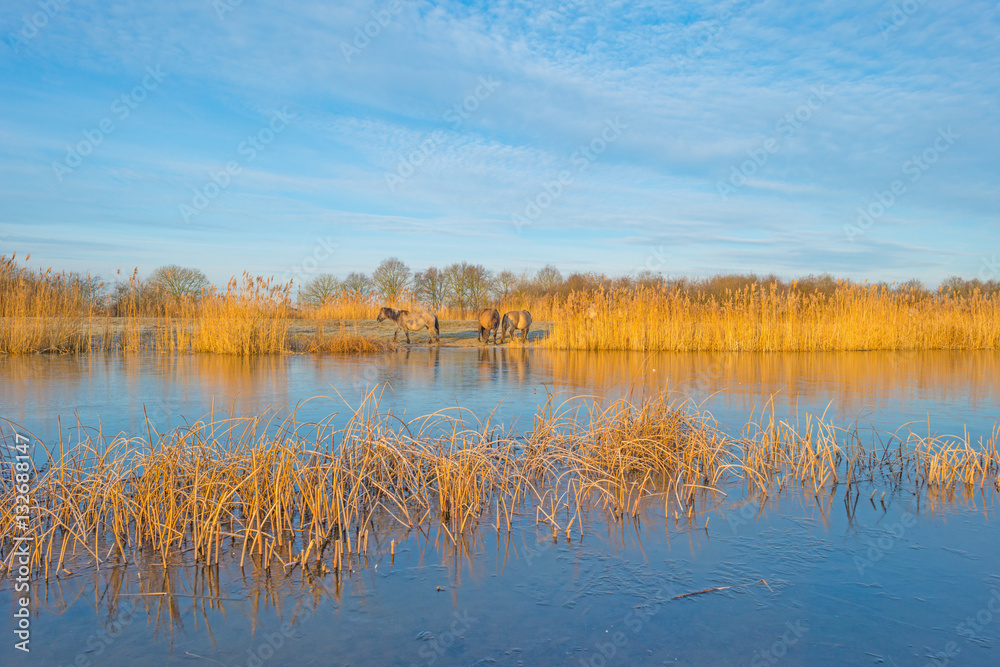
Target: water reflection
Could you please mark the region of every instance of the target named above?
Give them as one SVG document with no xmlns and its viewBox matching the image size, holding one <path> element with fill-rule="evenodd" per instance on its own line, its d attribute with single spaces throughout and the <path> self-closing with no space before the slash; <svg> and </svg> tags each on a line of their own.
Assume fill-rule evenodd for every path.
<svg viewBox="0 0 1000 667">
<path fill-rule="evenodd" d="M 675 353 L 653 354 L 537 350 L 516 346 L 486 346 L 466 349 L 414 348 L 379 356 L 264 356 L 247 358 L 218 355 L 79 356 L 28 355 L 0 358 L 0 415 L 47 438 L 55 437 L 57 415 L 68 425 L 76 416 L 88 427 L 100 422 L 107 431 L 139 432 L 147 415 L 160 430 L 194 420 L 215 409 L 250 415 L 269 407 L 292 407 L 314 396 L 329 396 L 330 400 L 311 401 L 300 414 L 301 419 L 317 420 L 358 401 L 370 387 L 387 383 L 390 387 L 382 406 L 413 417 L 460 405 L 483 417 L 501 404 L 494 420 L 526 423 L 550 392 L 604 396 L 667 390 L 705 404 L 724 425 L 740 426 L 749 414 L 772 399 L 779 414 L 790 417 L 798 410 L 827 415 L 842 425 L 856 420 L 892 430 L 905 422 L 929 419 L 936 432 L 960 432 L 967 424 L 974 434 L 989 433 L 1000 399 L 1000 351 L 849 352 L 845 353 Z"/>
<path fill-rule="evenodd" d="M 533 521 L 529 506 L 511 535 L 485 525 L 476 533 L 456 537 L 434 524 L 407 531 L 387 522 L 369 560 L 336 573 L 276 565 L 263 572 L 250 560 L 243 568 L 235 543 L 218 566 L 195 565 L 148 552 L 130 564 L 118 563 L 37 582 L 32 664 L 93 664 L 170 664 L 197 658 L 242 665 L 277 664 L 662 664 L 730 664 L 752 662 L 793 624 L 807 630 L 788 653 L 790 664 L 856 664 L 876 654 L 889 664 L 914 664 L 927 658 L 927 648 L 955 643 L 963 652 L 962 664 L 995 664 L 997 628 L 985 623 L 974 638 L 954 632 L 957 625 L 986 605 L 1000 581 L 991 570 L 998 534 L 986 528 L 997 504 L 995 493 L 918 498 L 906 493 L 869 503 L 867 492 L 851 512 L 840 491 L 814 497 L 796 492 L 749 497 L 729 488 L 729 494 L 699 493 L 690 514 L 682 506 L 650 500 L 636 522 L 615 523 L 595 509 L 569 538 Z M 590 661 L 607 652 L 616 632 L 624 632 L 611 661 Z M 11 597 L 10 581 L 0 583 L 0 601 Z M 387 547 L 390 535 L 396 543 L 394 558 Z"/>
</svg>

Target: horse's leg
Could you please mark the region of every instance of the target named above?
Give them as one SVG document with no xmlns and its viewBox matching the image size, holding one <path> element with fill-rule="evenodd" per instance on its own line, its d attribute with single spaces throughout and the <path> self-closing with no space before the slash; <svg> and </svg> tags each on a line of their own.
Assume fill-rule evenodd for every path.
<svg viewBox="0 0 1000 667">
<path fill-rule="evenodd" d="M 523 330 L 523 341 L 526 342 L 528 337 L 528 334 L 530 329 L 530 325 Z"/>
<path fill-rule="evenodd" d="M 398 326 L 394 333 L 394 342 L 397 342 L 398 340 L 398 335 L 399 329 Z"/>
</svg>

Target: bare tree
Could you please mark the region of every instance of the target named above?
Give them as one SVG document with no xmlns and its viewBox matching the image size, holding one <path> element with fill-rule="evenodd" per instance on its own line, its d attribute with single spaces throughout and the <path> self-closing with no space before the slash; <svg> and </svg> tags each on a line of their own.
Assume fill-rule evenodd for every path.
<svg viewBox="0 0 1000 667">
<path fill-rule="evenodd" d="M 484 307 L 489 299 L 493 278 L 492 273 L 486 269 L 481 265 L 473 265 L 466 268 L 466 282 L 468 286 L 468 290 L 470 306 L 474 309 L 478 309 Z"/>
<path fill-rule="evenodd" d="M 350 272 L 343 282 L 342 285 L 344 291 L 361 295 L 368 293 L 372 284 L 369 279 L 364 273 L 358 272 Z"/>
<path fill-rule="evenodd" d="M 388 302 L 395 302 L 403 291 L 409 284 L 411 271 L 404 262 L 394 257 L 383 260 L 373 273 L 371 280 L 375 290 Z"/>
<path fill-rule="evenodd" d="M 640 287 L 658 287 L 665 284 L 665 280 L 662 274 L 654 272 L 648 269 L 644 269 L 637 272 L 633 278 L 633 283 Z"/>
<path fill-rule="evenodd" d="M 518 279 L 515 273 L 508 270 L 499 272 L 493 281 L 492 288 L 494 298 L 497 302 L 501 302 L 513 296 L 518 284 Z"/>
<path fill-rule="evenodd" d="M 553 265 L 549 264 L 538 271 L 535 276 L 535 283 L 542 293 L 551 293 L 557 290 L 563 282 L 561 272 Z"/>
<path fill-rule="evenodd" d="M 75 272 L 67 275 L 66 283 L 78 296 L 81 302 L 85 307 L 94 308 L 101 306 L 104 302 L 108 291 L 108 285 L 106 285 L 99 275 L 83 275 Z"/>
<path fill-rule="evenodd" d="M 320 274 L 308 282 L 299 292 L 299 301 L 306 304 L 314 306 L 320 306 L 336 296 L 341 291 L 342 286 L 339 280 L 334 276 L 330 274 Z"/>
<path fill-rule="evenodd" d="M 176 303 L 187 297 L 194 299 L 201 295 L 202 290 L 209 285 L 207 277 L 198 269 L 182 267 L 175 265 L 167 265 L 156 268 L 150 275 L 146 282 L 155 289 L 172 298 Z"/>
<path fill-rule="evenodd" d="M 419 299 L 435 310 L 440 309 L 445 300 L 447 290 L 445 273 L 435 267 L 430 267 L 426 271 L 420 272 L 414 275 L 413 281 L 416 293 Z"/>
<path fill-rule="evenodd" d="M 446 299 L 451 307 L 464 312 L 468 308 L 469 302 L 469 287 L 467 283 L 467 273 L 468 263 L 463 262 L 450 265 L 444 269 Z"/>
</svg>

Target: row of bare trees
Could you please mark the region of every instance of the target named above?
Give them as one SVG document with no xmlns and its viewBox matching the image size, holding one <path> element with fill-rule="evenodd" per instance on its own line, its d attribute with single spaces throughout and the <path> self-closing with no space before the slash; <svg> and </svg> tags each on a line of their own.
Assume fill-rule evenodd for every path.
<svg viewBox="0 0 1000 667">
<path fill-rule="evenodd" d="M 727 293 L 749 288 L 804 292 L 827 296 L 849 281 L 837 279 L 827 274 L 786 281 L 774 275 L 728 274 L 701 279 L 671 278 L 650 272 L 614 277 L 591 272 L 563 275 L 554 265 L 548 265 L 535 272 L 492 271 L 480 265 L 461 262 L 414 272 L 399 258 L 391 257 L 381 262 L 371 274 L 352 272 L 341 278 L 328 274 L 320 274 L 300 287 L 297 300 L 304 306 L 321 306 L 346 295 L 377 298 L 386 304 L 412 298 L 435 310 L 446 308 L 468 312 L 486 304 L 498 304 L 512 299 L 563 298 L 574 292 L 635 287 L 656 287 L 682 291 L 695 300 L 722 298 Z M 0 296 L 13 294 L 15 283 L 43 283 L 72 295 L 78 309 L 117 311 L 119 305 L 127 302 L 133 312 L 151 316 L 168 314 L 184 301 L 195 302 L 214 287 L 199 269 L 174 265 L 161 266 L 143 279 L 136 273 L 109 283 L 96 276 L 86 276 L 73 273 L 31 272 L 21 267 L 13 256 L 0 259 Z M 953 276 L 944 280 L 939 289 L 929 289 L 918 280 L 880 285 L 889 290 L 905 291 L 917 298 L 960 298 L 978 292 L 986 294 L 1000 293 L 1000 280 L 976 278 L 969 280 Z"/>
<path fill-rule="evenodd" d="M 400 259 L 392 257 L 383 261 L 371 275 L 354 272 L 341 280 L 330 274 L 320 275 L 303 286 L 299 293 L 299 302 L 308 305 L 319 306 L 346 293 L 376 296 L 389 304 L 408 293 L 432 309 L 449 308 L 467 311 L 488 303 L 498 303 L 511 298 L 564 297 L 575 291 L 637 287 L 658 287 L 686 292 L 695 300 L 722 298 L 728 293 L 750 288 L 778 290 L 783 293 L 794 291 L 830 296 L 840 285 L 852 284 L 850 280 L 838 279 L 828 274 L 810 275 L 792 280 L 785 280 L 774 275 L 738 274 L 719 275 L 702 279 L 672 278 L 648 271 L 621 277 L 613 277 L 592 272 L 571 274 L 565 277 L 554 265 L 548 265 L 535 272 L 491 271 L 481 265 L 464 262 L 414 272 Z M 928 298 L 937 294 L 947 297 L 967 296 L 977 290 L 986 294 L 1000 292 L 1000 280 L 967 280 L 954 276 L 946 279 L 937 291 L 929 289 L 920 281 L 915 279 L 900 283 L 878 283 L 885 289 L 912 293 L 916 296 Z"/>
<path fill-rule="evenodd" d="M 397 302 L 407 292 L 432 309 L 450 308 L 467 311 L 487 302 L 500 302 L 512 297 L 549 293 L 564 282 L 558 269 L 550 265 L 534 273 L 517 274 L 512 271 L 492 272 L 481 265 L 465 262 L 455 263 L 443 268 L 433 267 L 415 273 L 400 259 L 393 257 L 385 260 L 368 276 L 362 273 L 350 273 L 343 281 L 330 274 L 319 275 L 308 282 L 299 290 L 299 301 L 305 305 L 320 306 L 345 294 L 374 295 L 389 303 Z"/>
</svg>

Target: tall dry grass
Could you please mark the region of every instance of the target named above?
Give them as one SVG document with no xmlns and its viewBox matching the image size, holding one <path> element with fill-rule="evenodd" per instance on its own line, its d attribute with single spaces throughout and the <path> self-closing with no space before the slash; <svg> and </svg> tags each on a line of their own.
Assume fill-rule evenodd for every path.
<svg viewBox="0 0 1000 667">
<path fill-rule="evenodd" d="M 742 483 L 764 497 L 796 486 L 810 495 L 845 487 L 845 503 L 856 502 L 861 487 L 877 483 L 889 489 L 942 490 L 1000 488 L 1000 427 L 974 443 L 970 436 L 921 436 L 912 431 L 864 439 L 858 431 L 839 429 L 808 416 L 794 424 L 766 415 L 750 421 L 738 436 L 729 437 L 705 414 L 689 404 L 671 403 L 663 394 L 633 401 L 624 398 L 602 407 L 591 401 L 550 402 L 536 414 L 532 431 L 523 438 L 460 412 L 439 412 L 404 423 L 381 409 L 374 389 L 339 429 L 328 420 L 303 424 L 274 414 L 204 421 L 160 435 L 149 425 L 144 433 L 106 437 L 98 430 L 78 429 L 81 440 L 62 442 L 30 481 L 31 510 L 26 516 L 13 484 L 13 460 L 4 456 L 0 488 L 0 540 L 6 572 L 12 571 L 14 536 L 30 536 L 34 542 L 31 570 L 44 577 L 59 576 L 77 563 L 124 562 L 153 555 L 166 567 L 182 553 L 204 564 L 218 564 L 223 555 L 260 566 L 337 572 L 363 565 L 389 524 L 409 529 L 432 522 L 455 541 L 486 526 L 507 533 L 528 507 L 555 533 L 583 532 L 591 508 L 603 508 L 614 521 L 639 515 L 642 506 L 655 501 L 691 513 L 697 495 Z M 14 440 L 5 429 L 4 443 Z"/>
<path fill-rule="evenodd" d="M 0 354 L 18 354 L 36 352 L 76 352 L 90 349 L 90 340 L 87 323 L 93 312 L 93 307 L 82 283 L 63 273 L 54 273 L 50 270 L 33 272 L 18 265 L 15 257 L 2 256 L 0 260 Z"/>
<path fill-rule="evenodd" d="M 994 349 L 1000 346 L 1000 292 L 987 295 L 977 291 L 967 296 L 930 295 L 921 290 L 891 289 L 885 286 L 861 285 L 844 282 L 828 294 L 754 285 L 718 297 L 696 298 L 691 292 L 677 288 L 653 287 L 573 293 L 555 311 L 552 334 L 546 339 L 545 346 L 563 349 L 607 349 L 653 351 L 798 351 L 959 349 Z"/>
<path fill-rule="evenodd" d="M 290 284 L 277 284 L 273 280 L 244 273 L 241 281 L 234 277 L 227 286 L 225 292 L 211 292 L 202 297 L 197 308 L 196 329 L 191 340 L 192 349 L 198 352 L 205 352 L 246 355 L 283 353 L 289 350 L 289 300 Z"/>
<path fill-rule="evenodd" d="M 303 351 L 313 354 L 325 353 L 330 354 L 374 354 L 397 350 L 399 345 L 394 341 L 387 338 L 378 338 L 358 333 L 356 324 L 350 331 L 342 320 L 335 333 L 330 334 L 322 324 L 318 325 L 313 334 L 305 340 L 301 347 Z"/>
<path fill-rule="evenodd" d="M 572 280 L 549 292 L 536 289 L 466 308 L 436 308 L 440 320 L 472 320 L 481 306 L 494 306 L 501 312 L 529 309 L 535 321 L 552 321 L 553 328 L 543 345 L 557 349 L 666 351 L 782 351 L 1000 349 L 1000 291 L 991 283 L 949 283 L 933 294 L 916 285 L 872 285 L 813 278 L 800 284 L 743 276 L 723 276 L 707 281 L 580 283 L 586 287 L 567 291 Z M 116 285 L 113 303 L 96 304 L 91 282 L 78 276 L 27 271 L 13 257 L 0 259 L 0 353 L 83 352 L 95 348 L 129 353 L 152 349 L 238 354 L 267 354 L 293 351 L 289 332 L 293 322 L 305 319 L 317 327 L 330 321 L 373 320 L 383 304 L 411 310 L 430 309 L 409 290 L 389 305 L 373 294 L 342 292 L 321 306 L 296 309 L 290 303 L 290 286 L 245 274 L 222 290 L 210 289 L 201 296 L 167 300 L 134 273 L 126 284 Z"/>
</svg>

